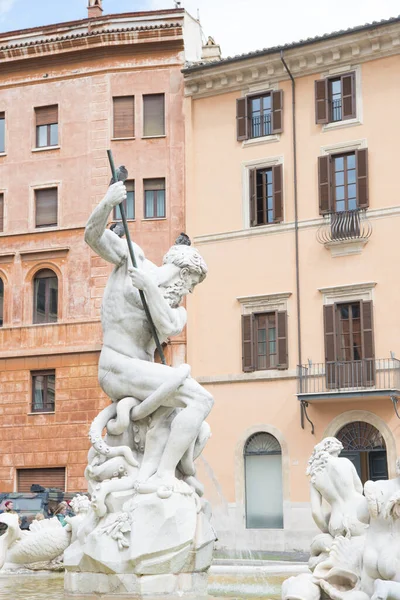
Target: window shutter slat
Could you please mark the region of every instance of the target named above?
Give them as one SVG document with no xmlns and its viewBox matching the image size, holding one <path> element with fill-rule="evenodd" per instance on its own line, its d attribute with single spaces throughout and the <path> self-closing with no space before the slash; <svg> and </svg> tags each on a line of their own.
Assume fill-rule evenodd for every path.
<svg viewBox="0 0 400 600">
<path fill-rule="evenodd" d="M 165 134 L 165 107 L 164 94 L 151 94 L 143 96 L 143 132 L 144 136 L 157 136 Z"/>
<path fill-rule="evenodd" d="M 57 225 L 57 188 L 48 188 L 50 189 L 35 190 L 36 218 L 36 227 Z"/>
<path fill-rule="evenodd" d="M 374 360 L 375 356 L 374 349 L 373 322 L 373 310 L 372 301 L 361 301 L 362 321 L 362 331 L 363 353 L 363 379 L 366 385 L 370 386 L 374 385 L 375 377 L 375 367 Z"/>
<path fill-rule="evenodd" d="M 283 132 L 283 90 L 272 91 L 272 116 L 271 114 L 272 120 L 272 133 L 275 134 Z"/>
<path fill-rule="evenodd" d="M 249 188 L 250 194 L 249 192 L 250 202 L 250 225 L 253 226 L 257 225 L 256 220 L 256 173 L 257 175 L 256 169 L 250 169 L 249 173 L 250 179 Z"/>
<path fill-rule="evenodd" d="M 336 308 L 335 305 L 324 305 L 324 332 L 325 352 L 326 374 L 326 382 L 327 388 L 331 388 L 335 387 L 336 375 L 336 325 L 335 312 Z"/>
<path fill-rule="evenodd" d="M 113 136 L 115 138 L 127 138 L 134 137 L 134 96 L 126 96 L 122 97 L 113 97 L 113 123 L 114 127 Z"/>
<path fill-rule="evenodd" d="M 25 493 L 31 491 L 31 485 L 36 484 L 43 486 L 45 488 L 56 488 L 65 491 L 65 467 L 60 468 L 44 468 L 22 469 L 17 469 L 17 491 Z"/>
<path fill-rule="evenodd" d="M 343 75 L 342 75 L 341 79 L 342 93 L 342 119 L 356 118 L 355 85 L 355 72 Z"/>
<path fill-rule="evenodd" d="M 288 369 L 288 351 L 287 328 L 287 311 L 281 311 L 276 313 L 277 332 L 278 354 L 278 362 L 277 369 Z"/>
<path fill-rule="evenodd" d="M 332 203 L 331 196 L 331 163 L 331 159 L 330 155 L 326 155 L 318 157 L 318 169 L 319 191 L 319 210 L 321 215 L 326 214 L 330 212 Z"/>
<path fill-rule="evenodd" d="M 281 222 L 283 219 L 283 182 L 282 165 L 281 164 L 273 166 L 273 191 L 274 213 L 274 222 Z"/>
<path fill-rule="evenodd" d="M 328 79 L 324 79 L 320 80 L 315 80 L 315 102 L 316 124 L 324 124 L 328 123 L 329 119 L 328 89 Z"/>
<path fill-rule="evenodd" d="M 3 232 L 4 230 L 4 194 L 2 193 L 0 193 L 0 231 Z"/>
<path fill-rule="evenodd" d="M 36 126 L 55 124 L 58 123 L 58 105 L 51 105 L 53 106 L 37 107 L 35 108 L 36 120 Z"/>
<path fill-rule="evenodd" d="M 356 160 L 357 182 L 357 203 L 359 208 L 368 208 L 369 204 L 368 176 L 368 153 L 367 149 L 360 149 L 356 151 Z"/>
<path fill-rule="evenodd" d="M 255 370 L 254 363 L 254 351 L 253 328 L 253 315 L 242 315 L 242 368 L 244 372 L 250 372 Z"/>
<path fill-rule="evenodd" d="M 236 111 L 237 133 L 237 140 L 240 141 L 248 139 L 249 136 L 248 131 L 248 125 L 247 102 L 247 98 L 240 98 L 236 100 Z"/>
</svg>

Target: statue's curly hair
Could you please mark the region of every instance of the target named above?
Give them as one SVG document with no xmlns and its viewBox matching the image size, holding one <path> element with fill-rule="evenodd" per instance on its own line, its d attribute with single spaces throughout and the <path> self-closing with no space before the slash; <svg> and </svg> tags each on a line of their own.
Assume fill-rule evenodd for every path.
<svg viewBox="0 0 400 600">
<path fill-rule="evenodd" d="M 186 268 L 200 276 L 200 282 L 204 280 L 207 274 L 208 270 L 206 263 L 198 251 L 194 247 L 182 244 L 178 244 L 171 247 L 165 255 L 163 259 L 163 264 L 173 264 L 180 268 Z"/>
</svg>

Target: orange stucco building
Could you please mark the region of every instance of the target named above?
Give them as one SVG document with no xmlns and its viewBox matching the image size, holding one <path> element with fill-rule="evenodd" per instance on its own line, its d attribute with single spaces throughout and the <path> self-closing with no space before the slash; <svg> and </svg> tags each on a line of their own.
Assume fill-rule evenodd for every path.
<svg viewBox="0 0 400 600">
<path fill-rule="evenodd" d="M 76 491 L 87 490 L 83 475 L 89 445 L 87 435 L 90 422 L 107 400 L 97 384 L 97 365 L 101 341 L 100 308 L 103 289 L 111 267 L 86 247 L 83 237 L 86 220 L 106 190 L 111 176 L 106 151 L 111 148 L 117 165 L 124 164 L 129 171 L 127 213 L 133 238 L 144 248 L 149 258 L 157 263 L 185 226 L 184 175 L 183 64 L 201 59 L 200 25 L 182 9 L 103 16 L 101 2 L 91 0 L 87 19 L 0 35 L 0 427 L 0 491 L 29 491 L 31 482 Z M 171 365 L 185 358 L 185 335 L 171 342 L 166 352 Z"/>
<path fill-rule="evenodd" d="M 185 69 L 187 180 L 187 229 L 209 266 L 209 277 L 188 302 L 188 359 L 195 377 L 215 396 L 215 405 L 209 418 L 213 435 L 204 453 L 219 487 L 219 500 L 213 506 L 220 544 L 228 548 L 290 550 L 307 548 L 315 528 L 311 516 L 306 465 L 315 444 L 329 434 L 339 437 L 363 480 L 393 477 L 399 449 L 400 315 L 398 308 L 397 247 L 400 209 L 396 179 L 399 135 L 400 18 L 206 64 L 192 65 Z"/>
</svg>

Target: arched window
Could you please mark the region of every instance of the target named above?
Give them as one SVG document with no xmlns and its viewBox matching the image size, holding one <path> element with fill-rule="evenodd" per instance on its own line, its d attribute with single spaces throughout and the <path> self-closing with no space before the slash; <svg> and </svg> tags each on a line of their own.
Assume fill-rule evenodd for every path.
<svg viewBox="0 0 400 600">
<path fill-rule="evenodd" d="M 58 280 L 56 275 L 51 269 L 43 269 L 36 273 L 34 280 L 34 296 L 33 319 L 33 323 L 48 323 L 57 322 L 58 296 Z"/>
<path fill-rule="evenodd" d="M 281 448 L 277 439 L 269 433 L 260 432 L 251 436 L 247 441 L 244 448 L 244 455 L 246 502 L 246 528 L 252 528 L 283 529 L 282 463 Z"/>
<path fill-rule="evenodd" d="M 0 327 L 4 326 L 3 325 L 3 320 L 4 302 L 4 284 L 2 279 L 0 277 Z"/>
<path fill-rule="evenodd" d="M 361 421 L 355 421 L 347 424 L 340 429 L 336 436 L 342 443 L 344 448 L 341 455 L 351 460 L 356 468 L 363 484 L 368 480 L 374 481 L 388 478 L 388 473 L 386 449 L 385 442 L 380 431 L 371 424 Z"/>
</svg>

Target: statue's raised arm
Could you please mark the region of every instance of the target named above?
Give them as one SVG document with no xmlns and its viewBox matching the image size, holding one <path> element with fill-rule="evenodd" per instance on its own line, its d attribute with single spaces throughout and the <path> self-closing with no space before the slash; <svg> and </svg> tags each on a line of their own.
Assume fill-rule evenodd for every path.
<svg viewBox="0 0 400 600">
<path fill-rule="evenodd" d="M 109 219 L 111 211 L 124 200 L 127 196 L 126 188 L 123 182 L 118 182 L 111 185 L 103 199 L 93 212 L 87 223 L 85 231 L 85 241 L 94 251 L 108 262 L 118 265 L 127 258 L 128 254 L 127 246 L 122 239 L 111 231 L 107 229 L 107 223 Z"/>
</svg>

